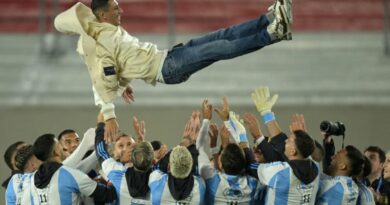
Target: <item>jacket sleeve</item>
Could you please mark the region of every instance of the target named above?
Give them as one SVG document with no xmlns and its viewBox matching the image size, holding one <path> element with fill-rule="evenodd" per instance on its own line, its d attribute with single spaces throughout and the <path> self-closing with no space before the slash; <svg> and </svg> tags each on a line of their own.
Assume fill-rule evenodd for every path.
<svg viewBox="0 0 390 205">
<path fill-rule="evenodd" d="M 211 165 L 210 161 L 207 154 L 205 150 L 206 147 L 208 147 L 208 136 L 207 138 L 210 122 L 208 119 L 203 119 L 201 128 L 200 129 L 198 136 L 196 140 L 196 147 L 198 151 L 197 162 L 198 171 L 200 176 L 204 179 L 208 179 L 212 177 L 214 173 L 214 169 Z"/>
<path fill-rule="evenodd" d="M 111 185 L 106 185 L 108 186 L 98 183 L 95 189 L 91 195 L 89 196 L 93 198 L 95 203 L 110 203 L 116 200 L 117 196 L 116 192 L 115 187 Z"/>
<path fill-rule="evenodd" d="M 115 111 L 115 104 L 114 106 L 113 102 L 104 102 L 101 98 L 95 87 L 96 86 L 92 86 L 93 93 L 94 95 L 95 105 L 99 106 L 101 109 L 101 114 L 102 112 L 105 120 L 116 118 Z"/>
<path fill-rule="evenodd" d="M 323 141 L 323 145 L 325 150 L 325 154 L 322 164 L 323 162 L 323 171 L 325 174 L 329 174 L 329 167 L 331 162 L 331 158 L 335 153 L 335 147 L 333 139 L 330 140 L 330 142 L 327 142 L 325 138 Z"/>
<path fill-rule="evenodd" d="M 84 134 L 84 136 L 80 144 L 72 154 L 64 160 L 63 164 L 70 167 L 75 168 L 76 168 L 81 161 L 82 159 L 88 151 L 93 149 L 94 147 L 95 128 L 89 128 Z"/>
<path fill-rule="evenodd" d="M 159 170 L 164 173 L 167 173 L 168 171 L 169 158 L 171 153 L 171 149 L 169 152 L 165 154 L 165 156 L 158 161 L 153 167 L 153 170 Z"/>
<path fill-rule="evenodd" d="M 243 149 L 243 150 L 245 154 L 246 162 L 246 172 L 251 176 L 255 178 L 258 178 L 257 171 L 259 163 L 257 163 L 254 157 L 253 151 L 249 148 L 247 147 Z"/>
<path fill-rule="evenodd" d="M 99 163 L 103 163 L 102 162 L 110 157 L 108 153 L 104 139 L 104 130 L 105 124 L 103 123 L 98 123 L 96 131 L 95 142 L 95 148 L 96 156 L 98 157 Z"/>
<path fill-rule="evenodd" d="M 276 136 L 272 137 L 270 142 L 266 141 L 268 140 L 263 140 L 258 146 L 258 147 L 261 151 L 266 161 L 269 162 L 282 161 L 286 161 L 284 155 L 284 142 L 287 138 L 287 136 L 283 133 L 281 133 Z"/>
<path fill-rule="evenodd" d="M 191 155 L 193 160 L 193 164 L 191 173 L 194 175 L 195 175 L 199 176 L 198 167 L 198 160 L 199 152 L 196 148 L 196 146 L 197 145 L 193 144 L 187 147 L 187 148 L 189 151 Z"/>
</svg>

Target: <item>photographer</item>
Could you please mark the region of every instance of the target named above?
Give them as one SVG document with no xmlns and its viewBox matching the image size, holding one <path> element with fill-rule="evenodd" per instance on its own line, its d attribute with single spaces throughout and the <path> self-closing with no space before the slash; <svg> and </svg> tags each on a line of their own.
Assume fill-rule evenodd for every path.
<svg viewBox="0 0 390 205">
<path fill-rule="evenodd" d="M 334 142 L 331 135 L 344 135 L 345 129 L 344 125 L 341 123 L 332 123 L 328 121 L 323 121 L 321 124 L 321 130 L 324 137 L 323 141 L 325 150 L 325 156 L 323 162 L 323 166 L 324 174 L 321 175 L 319 191 L 317 195 L 316 204 L 356 204 L 359 193 L 359 188 L 357 184 L 357 176 L 362 172 L 364 161 L 363 154 L 358 149 L 351 145 L 349 145 L 344 148 L 344 142 L 342 146 L 343 148 L 335 154 L 335 149 Z"/>
</svg>

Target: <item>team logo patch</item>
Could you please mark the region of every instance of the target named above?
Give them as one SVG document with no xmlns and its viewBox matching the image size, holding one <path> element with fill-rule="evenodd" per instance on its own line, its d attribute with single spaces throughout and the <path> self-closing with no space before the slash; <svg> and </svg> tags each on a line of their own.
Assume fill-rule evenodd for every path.
<svg viewBox="0 0 390 205">
<path fill-rule="evenodd" d="M 113 66 L 108 66 L 103 68 L 105 76 L 115 75 L 116 74 L 115 67 Z"/>
</svg>

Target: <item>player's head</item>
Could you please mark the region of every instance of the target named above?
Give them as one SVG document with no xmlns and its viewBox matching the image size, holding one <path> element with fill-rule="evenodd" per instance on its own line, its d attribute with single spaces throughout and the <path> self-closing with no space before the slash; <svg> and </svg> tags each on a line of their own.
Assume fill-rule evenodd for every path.
<svg viewBox="0 0 390 205">
<path fill-rule="evenodd" d="M 380 174 L 382 172 L 384 164 L 386 160 L 386 155 L 385 153 L 380 147 L 376 146 L 370 146 L 365 149 L 364 154 L 370 161 L 371 163 L 371 168 L 372 168 L 371 172 L 376 174 Z"/>
<path fill-rule="evenodd" d="M 353 177 L 357 177 L 361 172 L 363 168 L 364 164 L 364 160 L 363 155 L 358 149 L 351 145 L 349 145 L 339 151 L 333 156 L 332 155 L 332 160 L 329 168 L 330 174 L 334 176 L 337 175 L 341 175 Z"/>
<path fill-rule="evenodd" d="M 77 147 L 78 147 L 80 143 L 80 139 L 78 135 L 75 130 L 69 129 L 64 129 L 58 136 L 58 140 L 61 144 L 64 149 L 64 151 L 69 152 L 67 153 L 72 154 Z"/>
<path fill-rule="evenodd" d="M 179 146 L 173 147 L 169 160 L 169 168 L 171 173 L 173 177 L 181 179 L 188 177 L 191 172 L 193 163 L 193 160 L 191 154 L 188 149 L 184 146 Z"/>
<path fill-rule="evenodd" d="M 46 134 L 39 136 L 35 141 L 33 145 L 34 149 L 34 155 L 40 160 L 44 162 L 47 161 L 56 161 L 60 162 L 64 160 L 64 156 L 63 149 L 61 145 L 53 134 Z"/>
<path fill-rule="evenodd" d="M 231 143 L 226 146 L 222 151 L 220 159 L 222 168 L 226 174 L 233 175 L 238 175 L 242 174 L 242 173 L 245 168 L 246 161 L 244 153 L 242 149 L 236 144 Z"/>
<path fill-rule="evenodd" d="M 356 177 L 360 174 L 363 169 L 364 165 L 364 155 L 358 149 L 351 145 L 347 145 L 349 146 L 346 146 L 347 153 L 347 157 L 349 162 L 350 173 L 349 171 L 351 177 Z"/>
<path fill-rule="evenodd" d="M 294 158 L 297 159 L 304 159 L 308 157 L 313 153 L 314 149 L 314 141 L 306 132 L 301 130 L 296 130 L 298 131 L 293 131 L 286 140 L 285 143 L 285 155 L 290 159 Z"/>
<path fill-rule="evenodd" d="M 21 141 L 17 141 L 9 146 L 6 150 L 3 157 L 8 167 L 12 170 L 17 170 L 17 167 L 15 165 L 15 157 L 17 150 L 26 145 L 25 142 Z"/>
<path fill-rule="evenodd" d="M 33 152 L 33 146 L 31 145 L 28 145 L 24 146 L 17 151 L 15 158 L 16 163 L 15 164 L 18 169 L 24 172 L 32 172 L 36 170 L 39 166 L 41 163 L 35 156 Z"/>
<path fill-rule="evenodd" d="M 93 12 L 97 19 L 101 22 L 103 22 L 111 24 L 117 26 L 119 26 L 121 22 L 121 15 L 123 11 L 119 6 L 118 2 L 115 0 L 92 0 L 91 5 L 92 12 Z"/>
<path fill-rule="evenodd" d="M 110 154 L 112 154 L 113 158 L 120 162 L 124 164 L 131 162 L 131 155 L 134 148 L 135 143 L 134 139 L 130 136 L 124 133 L 123 133 L 119 135 L 119 136 L 116 140 L 113 147 L 109 150 Z"/>
<path fill-rule="evenodd" d="M 145 171 L 149 170 L 152 166 L 153 161 L 154 157 L 153 149 L 150 143 L 148 142 L 141 142 L 137 144 L 132 152 L 131 156 L 131 160 L 134 166 L 134 168 L 140 171 Z"/>
</svg>

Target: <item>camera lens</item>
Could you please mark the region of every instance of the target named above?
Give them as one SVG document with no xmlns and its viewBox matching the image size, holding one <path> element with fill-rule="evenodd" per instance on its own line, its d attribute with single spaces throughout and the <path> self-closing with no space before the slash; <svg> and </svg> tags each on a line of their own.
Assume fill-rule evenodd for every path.
<svg viewBox="0 0 390 205">
<path fill-rule="evenodd" d="M 322 121 L 320 125 L 320 130 L 328 135 L 333 135 L 337 136 L 339 135 L 343 135 L 345 131 L 345 127 L 343 123 L 339 122 L 323 121 Z"/>
</svg>

